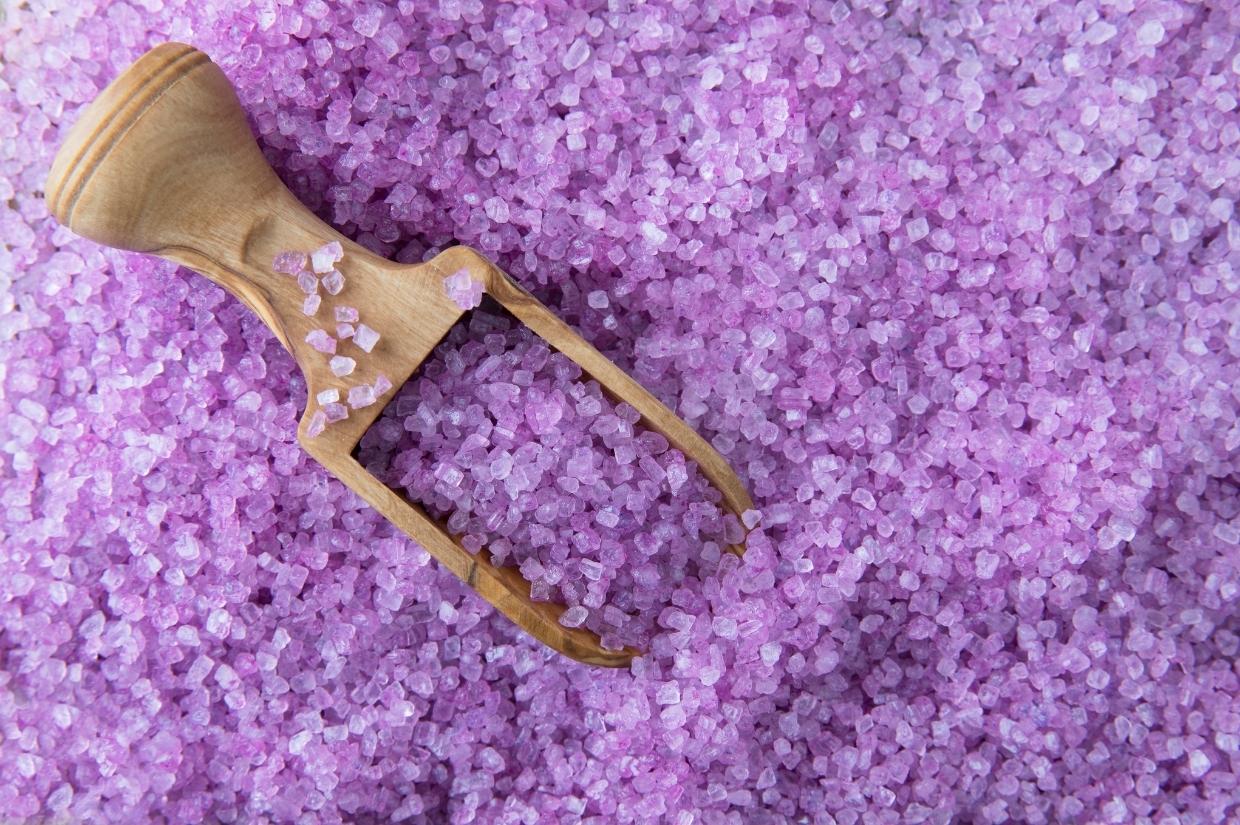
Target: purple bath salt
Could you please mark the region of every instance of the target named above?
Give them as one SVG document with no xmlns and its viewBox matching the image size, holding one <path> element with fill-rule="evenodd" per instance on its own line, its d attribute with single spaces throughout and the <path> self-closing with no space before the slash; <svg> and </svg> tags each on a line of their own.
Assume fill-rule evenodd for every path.
<svg viewBox="0 0 1240 825">
<path fill-rule="evenodd" d="M 449 297 L 462 309 L 468 310 L 480 305 L 483 294 L 483 285 L 472 278 L 468 269 L 462 269 L 444 278 L 444 288 Z"/>
<path fill-rule="evenodd" d="M 336 326 L 336 337 L 341 340 L 349 339 L 355 334 L 355 328 L 352 324 L 346 323 L 338 323 Z"/>
<path fill-rule="evenodd" d="M 380 397 L 392 389 L 393 385 L 390 379 L 384 373 L 379 373 L 376 378 L 372 386 L 373 392 L 376 398 Z"/>
<path fill-rule="evenodd" d="M 313 329 L 306 335 L 305 340 L 311 347 L 320 352 L 328 354 L 336 353 L 336 340 L 330 336 L 327 332 L 321 329 Z"/>
<path fill-rule="evenodd" d="M 719 564 L 727 539 L 727 522 L 717 503 L 720 496 L 660 434 L 643 430 L 632 407 L 615 404 L 568 359 L 506 316 L 476 311 L 469 323 L 456 326 L 421 370 L 422 378 L 403 387 L 362 439 L 358 460 L 373 474 L 425 506 L 468 546 L 486 546 L 496 563 L 518 567 L 537 597 L 591 612 L 582 622 L 613 646 L 647 643 L 661 608 L 649 583 L 664 563 L 686 568 Z M 356 408 L 374 402 L 369 386 L 350 389 L 349 404 Z M 686 468 L 684 487 L 674 496 L 667 470 L 672 464 Z M 654 516 L 675 510 L 683 515 L 674 525 Z"/>
<path fill-rule="evenodd" d="M 335 264 L 343 259 L 343 248 L 339 242 L 332 241 L 312 252 L 310 256 L 311 264 L 314 272 L 321 275 L 332 272 Z"/>
<path fill-rule="evenodd" d="M 1226 823 L 1238 820 L 1240 653 L 1240 209 L 1237 1 L 981 2 L 489 3 L 457 0 L 333 3 L 46 0 L 6 4 L 0 42 L 0 821 L 19 823 L 818 823 Z M 557 356 L 505 327 L 464 327 L 383 403 L 362 450 L 393 489 L 426 504 L 471 553 L 485 547 L 581 629 L 641 641 L 642 655 L 620 673 L 570 662 L 524 634 L 299 447 L 296 428 L 307 384 L 278 338 L 224 289 L 156 257 L 106 249 L 56 223 L 44 198 L 54 152 L 93 97 L 149 47 L 169 39 L 196 44 L 222 67 L 275 174 L 319 216 L 377 256 L 414 266 L 458 242 L 480 250 L 713 444 L 740 476 L 762 521 L 723 517 L 699 471 Z M 321 239 L 306 240 L 277 268 L 280 217 L 229 240 L 286 295 Z M 362 321 L 404 343 L 318 288 L 305 309 L 327 332 Z M 358 369 L 304 417 L 344 420 L 348 386 L 378 379 L 348 342 Z M 319 274 L 354 272 L 333 252 Z M 747 532 L 743 561 L 722 545 Z"/>
<path fill-rule="evenodd" d="M 344 322 L 353 323 L 359 321 L 359 313 L 356 308 L 349 306 L 338 306 L 334 307 L 334 320 L 338 322 Z"/>
<path fill-rule="evenodd" d="M 318 311 L 321 304 L 321 296 L 317 294 L 307 295 L 303 303 L 303 314 L 313 317 Z"/>
</svg>

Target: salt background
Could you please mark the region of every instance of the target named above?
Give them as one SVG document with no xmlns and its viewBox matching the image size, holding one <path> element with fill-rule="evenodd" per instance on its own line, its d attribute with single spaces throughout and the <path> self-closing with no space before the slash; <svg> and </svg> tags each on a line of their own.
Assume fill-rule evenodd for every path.
<svg viewBox="0 0 1240 825">
<path fill-rule="evenodd" d="M 942 3 L 652 4 L 302 3 L 36 1 L 3 9 L 0 81 L 0 819 L 36 822 L 839 822 L 1223 822 L 1236 817 L 1240 738 L 1237 357 L 1240 347 L 1237 78 L 1240 4 L 1220 2 Z M 41 191 L 54 149 L 78 110 L 148 46 L 170 38 L 204 48 L 235 82 L 266 153 L 296 193 L 322 216 L 376 252 L 412 262 L 456 240 L 479 246 L 717 445 L 746 479 L 764 516 L 744 563 L 678 586 L 648 654 L 623 673 L 568 663 L 523 636 L 303 455 L 292 438 L 306 393 L 286 353 L 241 305 L 195 275 L 79 240 L 49 218 Z"/>
</svg>

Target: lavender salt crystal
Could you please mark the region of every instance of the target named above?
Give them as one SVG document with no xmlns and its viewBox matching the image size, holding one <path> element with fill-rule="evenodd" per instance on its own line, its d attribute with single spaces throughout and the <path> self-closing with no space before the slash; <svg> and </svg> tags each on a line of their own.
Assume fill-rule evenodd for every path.
<svg viewBox="0 0 1240 825">
<path fill-rule="evenodd" d="M 1000 823 L 1225 823 L 1238 819 L 1240 519 L 1240 286 L 1236 0 L 1091 2 L 504 3 L 410 0 L 394 3 L 42 2 L 5 5 L 0 81 L 0 583 L 0 820 L 25 823 L 234 822 Z M 90 99 L 151 44 L 192 41 L 223 67 L 276 174 L 318 214 L 377 255 L 412 265 L 457 242 L 477 247 L 718 448 L 745 483 L 762 521 L 728 519 L 693 465 L 557 355 L 502 324 L 462 327 L 388 401 L 362 447 L 388 485 L 428 505 L 465 547 L 529 576 L 531 592 L 613 647 L 635 637 L 644 652 L 621 674 L 566 661 L 522 633 L 299 449 L 295 423 L 306 385 L 278 339 L 224 290 L 154 257 L 104 249 L 49 220 L 43 189 L 56 147 Z M 310 262 L 311 242 L 271 268 L 277 279 L 350 270 L 335 251 Z M 364 320 L 319 286 L 303 307 L 325 331 Z M 378 380 L 359 363 L 334 402 L 311 401 L 328 426 L 349 416 L 347 386 Z M 748 529 L 742 561 L 724 545 Z"/>
<path fill-rule="evenodd" d="M 277 254 L 273 260 L 273 268 L 275 272 L 295 276 L 299 275 L 305 268 L 307 264 L 307 257 L 305 253 L 296 251 L 284 251 Z"/>
<path fill-rule="evenodd" d="M 324 290 L 331 295 L 339 295 L 343 290 L 345 283 L 345 279 L 342 273 L 338 269 L 333 269 L 326 274 L 322 276 L 321 280 Z"/>
<path fill-rule="evenodd" d="M 369 385 L 359 385 L 349 389 L 348 394 L 348 404 L 353 409 L 359 409 L 372 405 L 376 399 L 374 389 Z"/>
<path fill-rule="evenodd" d="M 319 410 L 312 414 L 311 418 L 307 426 L 307 435 L 312 438 L 318 436 L 324 431 L 328 421 L 327 417 L 323 411 Z"/>
<path fill-rule="evenodd" d="M 358 323 L 355 327 L 353 333 L 352 340 L 359 348 L 368 353 L 372 352 L 380 337 L 379 333 L 362 323 Z"/>
<path fill-rule="evenodd" d="M 305 340 L 313 348 L 321 353 L 332 354 L 336 352 L 336 340 L 330 336 L 327 332 L 321 329 L 313 329 L 306 335 Z"/>
<path fill-rule="evenodd" d="M 473 279 L 468 269 L 461 269 L 445 278 L 443 283 L 446 294 L 461 309 L 468 310 L 480 305 L 483 294 L 483 287 L 481 283 Z"/>
</svg>

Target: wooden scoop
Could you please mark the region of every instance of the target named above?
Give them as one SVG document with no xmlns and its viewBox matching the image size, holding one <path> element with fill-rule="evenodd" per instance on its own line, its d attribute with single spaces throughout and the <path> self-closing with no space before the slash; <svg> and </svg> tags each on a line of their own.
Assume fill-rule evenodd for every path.
<svg viewBox="0 0 1240 825">
<path fill-rule="evenodd" d="M 559 625 L 562 605 L 530 601 L 530 587 L 515 568 L 494 566 L 486 548 L 473 555 L 423 510 L 377 480 L 352 456 L 357 444 L 391 398 L 464 312 L 446 295 L 443 279 L 463 269 L 507 310 L 593 377 L 616 398 L 634 406 L 647 424 L 699 465 L 737 516 L 753 506 L 739 479 L 711 446 L 628 375 L 608 360 L 481 254 L 459 245 L 420 265 L 400 265 L 372 254 L 323 223 L 289 192 L 259 152 L 229 80 L 205 54 L 183 44 L 168 43 L 150 50 L 99 95 L 70 131 L 52 166 L 45 195 L 52 213 L 74 232 L 109 246 L 158 255 L 193 269 L 224 287 L 256 312 L 293 356 L 306 378 L 310 398 L 298 428 L 298 440 L 309 454 L 529 634 L 569 657 L 594 665 L 624 667 L 639 650 L 605 650 L 594 632 Z M 354 353 L 359 366 L 348 383 L 372 382 L 382 372 L 395 384 L 376 404 L 356 411 L 315 437 L 307 433 L 319 392 L 343 384 L 329 369 L 328 357 L 304 342 L 308 331 L 325 326 L 332 310 L 326 304 L 316 319 L 303 314 L 304 295 L 293 277 L 273 271 L 273 257 L 284 250 L 311 251 L 334 239 L 343 245 L 346 286 L 334 302 L 358 308 L 363 321 L 382 336 L 372 354 Z"/>
</svg>

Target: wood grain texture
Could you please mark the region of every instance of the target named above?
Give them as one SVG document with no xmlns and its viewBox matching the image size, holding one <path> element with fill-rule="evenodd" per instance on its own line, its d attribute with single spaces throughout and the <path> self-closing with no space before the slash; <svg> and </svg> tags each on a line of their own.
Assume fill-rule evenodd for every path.
<svg viewBox="0 0 1240 825">
<path fill-rule="evenodd" d="M 271 328 L 307 378 L 308 400 L 298 430 L 299 442 L 315 459 L 525 631 L 565 655 L 592 665 L 625 667 L 639 650 L 605 650 L 594 632 L 559 625 L 563 605 L 530 601 L 530 587 L 515 568 L 496 568 L 486 550 L 471 555 L 440 523 L 366 471 L 352 456 L 358 443 L 392 397 L 463 314 L 444 291 L 442 279 L 464 268 L 511 313 L 579 365 L 617 399 L 630 403 L 648 424 L 699 465 L 735 515 L 753 507 L 748 494 L 723 457 L 673 413 L 480 254 L 464 246 L 448 249 L 426 264 L 400 265 L 376 256 L 323 223 L 290 193 L 259 152 L 231 85 L 217 66 L 193 47 L 172 43 L 153 48 L 99 95 L 70 130 L 54 162 L 45 191 L 52 214 L 77 233 L 110 246 L 158 255 L 200 272 L 238 297 Z M 346 285 L 340 296 L 326 297 L 317 319 L 302 314 L 303 295 L 294 278 L 273 272 L 270 264 L 278 251 L 314 249 L 333 239 L 343 244 Z M 304 342 L 309 330 L 331 325 L 330 312 L 334 305 L 354 306 L 382 338 L 371 354 L 340 349 L 358 360 L 358 371 L 342 381 L 331 373 L 327 357 Z M 396 389 L 313 438 L 306 431 L 320 390 L 372 381 L 383 372 Z"/>
</svg>

